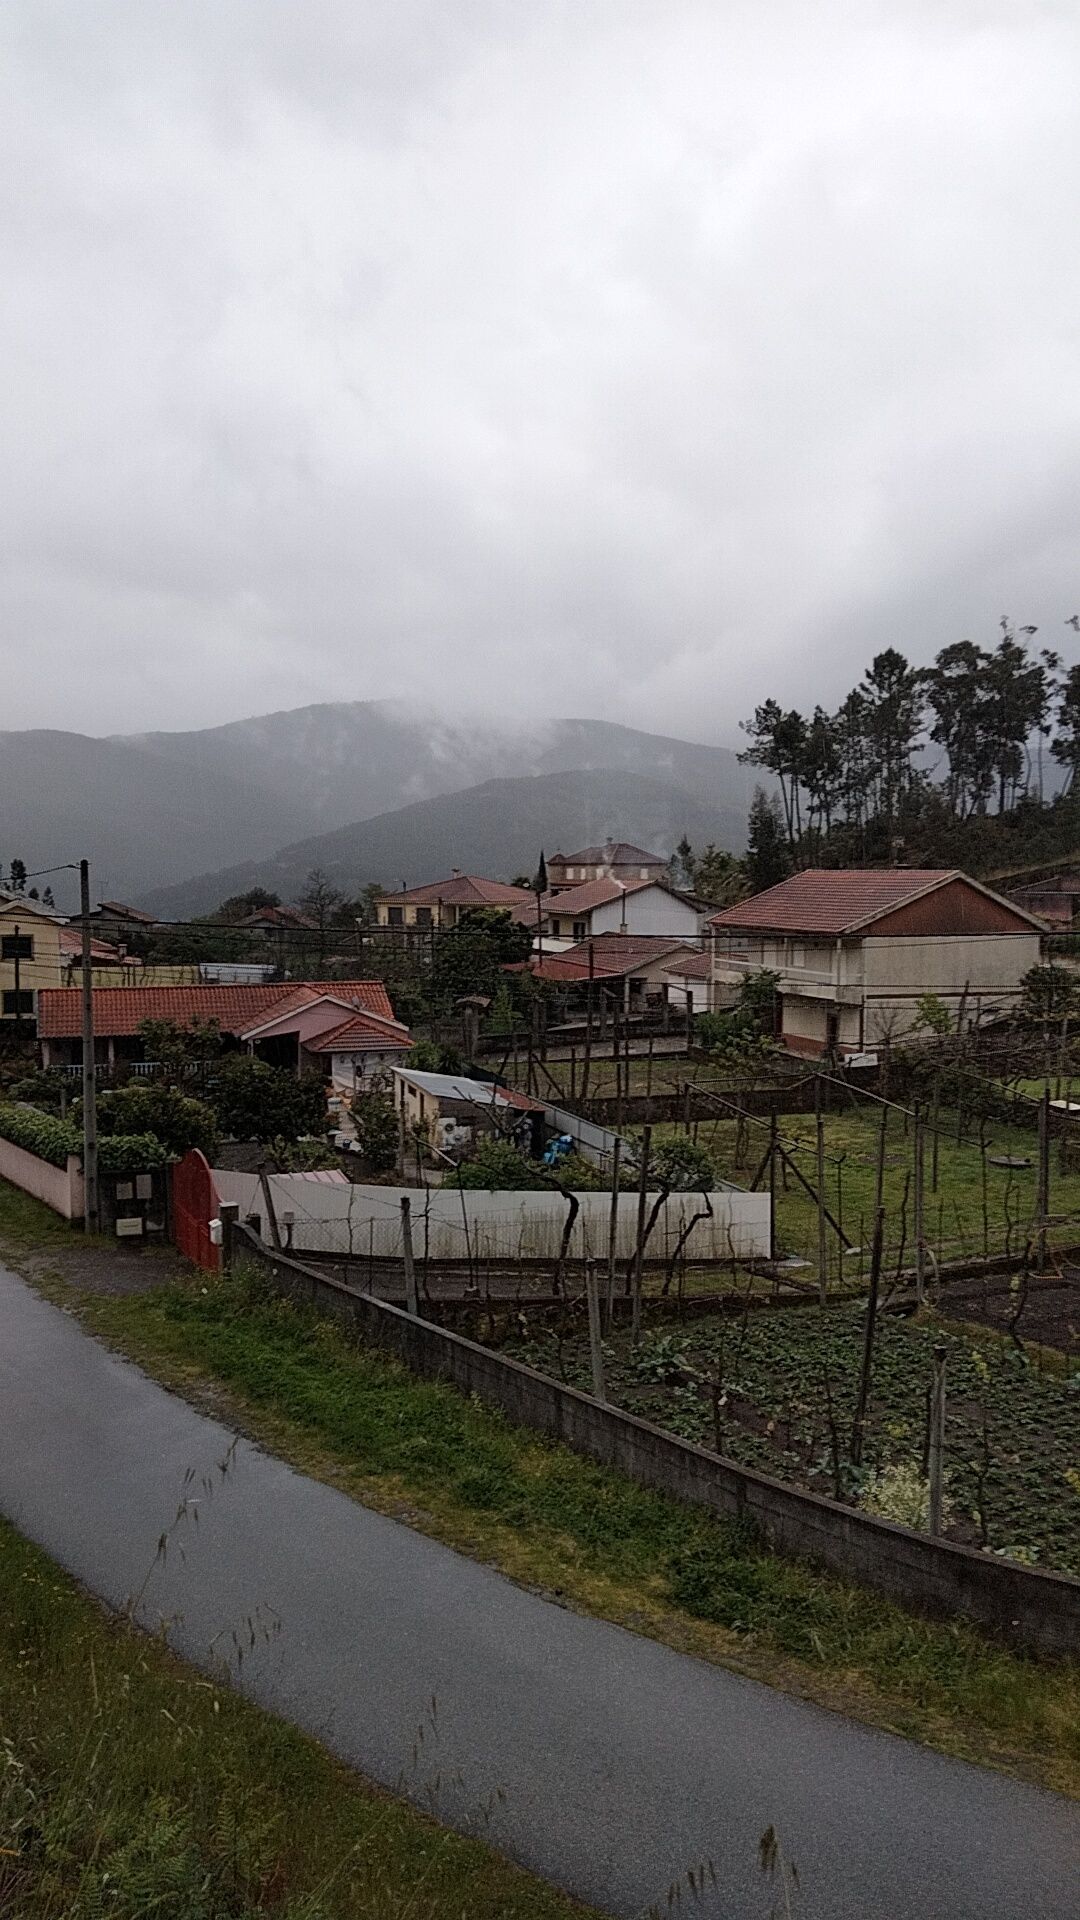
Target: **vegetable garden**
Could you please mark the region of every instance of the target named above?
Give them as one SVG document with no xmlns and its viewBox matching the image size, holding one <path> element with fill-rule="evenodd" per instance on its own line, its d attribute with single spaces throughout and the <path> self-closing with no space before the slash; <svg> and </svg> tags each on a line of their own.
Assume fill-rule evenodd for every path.
<svg viewBox="0 0 1080 1920">
<path fill-rule="evenodd" d="M 828 1306 L 762 1308 L 653 1329 L 634 1347 L 629 1332 L 615 1328 L 604 1339 L 608 1398 L 627 1410 L 748 1466 L 817 1491 L 865 1505 L 889 1518 L 926 1525 L 918 1506 L 925 1490 L 928 1393 L 935 1344 L 946 1347 L 945 1536 L 1080 1576 L 1080 1371 L 1064 1359 L 1042 1365 L 1012 1342 L 935 1320 L 884 1315 L 879 1321 L 861 1466 L 850 1466 L 850 1447 L 865 1320 L 863 1304 L 844 1302 Z M 591 1391 L 587 1336 L 549 1329 L 509 1343 L 514 1356 Z"/>
</svg>

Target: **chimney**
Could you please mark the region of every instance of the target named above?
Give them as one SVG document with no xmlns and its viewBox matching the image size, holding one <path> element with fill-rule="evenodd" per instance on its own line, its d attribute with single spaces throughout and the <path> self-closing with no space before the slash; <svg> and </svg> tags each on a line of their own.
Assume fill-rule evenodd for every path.
<svg viewBox="0 0 1080 1920">
<path fill-rule="evenodd" d="M 462 870 L 455 867 L 451 869 L 451 878 L 457 879 L 462 877 Z"/>
</svg>

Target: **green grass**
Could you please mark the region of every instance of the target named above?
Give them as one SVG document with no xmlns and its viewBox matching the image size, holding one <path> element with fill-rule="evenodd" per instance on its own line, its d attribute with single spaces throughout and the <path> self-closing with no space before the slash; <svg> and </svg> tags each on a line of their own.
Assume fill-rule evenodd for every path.
<svg viewBox="0 0 1080 1920">
<path fill-rule="evenodd" d="M 984 1252 L 1023 1251 L 1035 1212 L 1037 1143 L 1034 1132 L 997 1121 L 987 1124 L 986 1210 L 985 1229 L 982 1155 L 977 1130 L 968 1122 L 959 1143 L 955 1115 L 944 1111 L 939 1115 L 938 1178 L 934 1189 L 932 1143 L 927 1129 L 924 1216 L 927 1241 L 944 1258 L 977 1257 Z M 826 1204 L 863 1255 L 840 1255 L 836 1234 L 828 1232 L 831 1279 L 865 1276 L 873 1222 L 880 1107 L 865 1106 L 825 1116 Z M 905 1266 L 913 1263 L 913 1139 L 901 1113 L 889 1112 L 884 1190 L 887 1251 L 895 1264 L 903 1245 Z M 742 1185 L 756 1170 L 768 1145 L 768 1123 L 749 1123 L 740 1137 L 735 1119 L 700 1121 L 695 1132 L 722 1176 Z M 817 1204 L 791 1173 L 777 1170 L 777 1234 L 783 1251 L 817 1262 Z M 1056 1221 L 1051 1240 L 1070 1241 L 1080 1237 L 1080 1171 L 1059 1172 L 1056 1142 L 1051 1157 L 1050 1211 Z M 778 1136 L 811 1186 L 817 1181 L 814 1115 L 794 1114 L 781 1117 Z M 1031 1167 L 1010 1172 L 989 1163 L 993 1153 L 1031 1159 Z M 664 1123 L 653 1128 L 653 1139 L 659 1142 L 677 1130 Z"/>
<path fill-rule="evenodd" d="M 0 1180 L 0 1239 L 21 1250 L 72 1244 L 77 1233 L 62 1217 L 28 1194 L 4 1180 Z"/>
<path fill-rule="evenodd" d="M 1021 1094 L 1040 1101 L 1048 1087 L 1053 1100 L 1062 1099 L 1074 1103 L 1080 1101 L 1080 1078 L 1074 1075 L 1060 1075 L 1052 1071 L 1048 1076 L 1008 1079 L 1001 1082 L 1008 1092 Z"/>
<path fill-rule="evenodd" d="M 214 1409 L 220 1413 L 223 1388 L 231 1417 L 281 1455 L 365 1500 L 499 1566 L 523 1583 L 560 1593 L 574 1604 L 909 1735 L 1080 1795 L 1080 1664 L 1049 1667 L 992 1644 L 970 1627 L 926 1622 L 860 1589 L 768 1554 L 742 1533 L 511 1426 L 494 1412 L 444 1386 L 420 1381 L 384 1357 L 351 1344 L 333 1323 L 271 1298 L 243 1275 L 123 1298 L 87 1296 L 79 1304 L 92 1327 L 170 1382 L 197 1396 L 204 1381 L 214 1382 Z"/>
<path fill-rule="evenodd" d="M 257 1920 L 462 1920 L 568 1920 L 586 1910 L 508 1863 L 480 1842 L 452 1834 L 397 1800 L 369 1788 L 310 1739 L 175 1660 L 161 1643 L 106 1615 L 44 1556 L 0 1520 L 0 1913 L 12 1920 Z"/>
<path fill-rule="evenodd" d="M 656 1050 L 650 1071 L 647 1054 L 632 1053 L 630 1059 L 629 1090 L 632 1096 L 678 1094 L 688 1079 L 697 1085 L 723 1091 L 732 1086 L 732 1069 L 706 1059 L 692 1059 L 684 1053 L 661 1053 L 664 1037 L 656 1036 Z M 616 1097 L 616 1065 L 610 1053 L 610 1035 L 604 1043 L 608 1051 L 606 1056 L 593 1053 L 590 1061 L 588 1099 L 610 1099 Z M 570 1060 L 551 1058 L 535 1069 L 535 1087 L 542 1097 L 552 1091 L 548 1075 L 568 1097 L 571 1089 Z M 505 1078 L 525 1090 L 527 1075 L 527 1059 L 523 1053 L 518 1059 L 516 1079 L 512 1055 L 506 1064 Z M 574 1082 L 576 1095 L 580 1096 L 583 1065 L 583 1045 L 576 1049 Z M 489 1055 L 487 1063 L 495 1071 L 502 1067 L 501 1058 Z M 619 1073 L 621 1080 L 626 1068 L 620 1060 Z"/>
</svg>

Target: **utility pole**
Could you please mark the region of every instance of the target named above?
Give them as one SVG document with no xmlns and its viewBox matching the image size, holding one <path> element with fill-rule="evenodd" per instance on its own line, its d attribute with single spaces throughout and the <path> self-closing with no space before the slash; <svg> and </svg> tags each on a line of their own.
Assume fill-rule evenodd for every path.
<svg viewBox="0 0 1080 1920">
<path fill-rule="evenodd" d="M 21 1049 L 22 1033 L 21 981 L 21 927 L 16 923 L 14 930 L 15 941 L 14 952 L 15 1029 L 17 1042 Z"/>
<path fill-rule="evenodd" d="M 79 862 L 80 882 L 82 995 L 82 1049 L 84 1231 L 95 1234 L 99 1225 L 97 1124 L 96 1117 L 96 1070 L 94 1046 L 89 870 L 89 862 L 84 858 Z"/>
</svg>

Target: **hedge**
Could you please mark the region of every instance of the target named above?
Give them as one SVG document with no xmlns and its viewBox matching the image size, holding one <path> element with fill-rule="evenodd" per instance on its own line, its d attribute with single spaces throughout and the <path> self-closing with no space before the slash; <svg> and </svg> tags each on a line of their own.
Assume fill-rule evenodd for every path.
<svg viewBox="0 0 1080 1920">
<path fill-rule="evenodd" d="M 54 1166 L 64 1167 L 70 1154 L 82 1156 L 82 1134 L 71 1122 L 33 1108 L 0 1104 L 0 1136 Z M 160 1141 L 150 1134 L 108 1136 L 99 1140 L 98 1157 L 100 1169 L 115 1173 L 133 1173 L 163 1166 L 171 1157 Z"/>
</svg>

